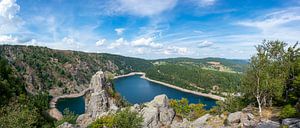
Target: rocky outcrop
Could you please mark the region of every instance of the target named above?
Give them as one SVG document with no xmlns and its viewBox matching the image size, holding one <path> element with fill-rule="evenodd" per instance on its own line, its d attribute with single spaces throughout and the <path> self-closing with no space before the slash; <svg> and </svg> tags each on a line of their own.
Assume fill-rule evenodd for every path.
<svg viewBox="0 0 300 128">
<path fill-rule="evenodd" d="M 229 124 L 236 123 L 240 123 L 242 115 L 243 115 L 243 113 L 239 111 L 240 112 L 231 113 L 229 114 L 227 120 Z"/>
<path fill-rule="evenodd" d="M 105 76 L 103 72 L 101 71 L 99 71 L 92 77 L 89 88 L 93 89 L 92 90 L 91 93 L 86 96 L 85 98 L 86 108 L 86 112 L 78 117 L 76 122 L 82 127 L 85 127 L 93 121 L 99 117 L 106 115 L 110 112 L 116 111 L 118 108 L 114 103 L 114 99 L 110 98 L 107 93 L 107 87 L 108 89 L 110 85 L 106 84 L 105 81 Z"/>
<path fill-rule="evenodd" d="M 201 127 L 205 125 L 208 119 L 212 117 L 210 114 L 207 114 L 197 119 L 191 123 L 191 126 L 194 127 Z"/>
<path fill-rule="evenodd" d="M 282 121 L 282 125 L 289 126 L 289 128 L 300 128 L 300 119 L 296 118 L 286 118 L 288 119 L 283 119 Z"/>
<path fill-rule="evenodd" d="M 280 127 L 280 123 L 273 121 L 268 120 L 260 123 L 259 122 L 256 128 L 279 128 Z"/>
<path fill-rule="evenodd" d="M 175 111 L 171 108 L 170 108 L 168 103 L 169 101 L 166 95 L 158 95 L 160 96 L 156 96 L 151 102 L 145 103 L 145 107 L 141 109 L 141 111 L 140 112 L 144 119 L 143 126 L 145 128 L 157 128 L 162 126 L 166 126 L 171 124 L 173 120 L 175 115 Z"/>
</svg>

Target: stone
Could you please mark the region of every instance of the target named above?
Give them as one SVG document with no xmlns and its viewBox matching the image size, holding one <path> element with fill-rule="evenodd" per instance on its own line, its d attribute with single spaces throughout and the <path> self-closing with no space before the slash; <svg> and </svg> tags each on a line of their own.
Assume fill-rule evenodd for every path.
<svg viewBox="0 0 300 128">
<path fill-rule="evenodd" d="M 175 115 L 175 111 L 173 109 L 165 108 L 159 108 L 159 119 L 161 123 L 165 125 L 169 125 L 171 124 L 173 119 Z"/>
<path fill-rule="evenodd" d="M 154 128 L 160 127 L 162 126 L 166 126 L 171 124 L 175 116 L 175 111 L 171 108 L 168 106 L 169 101 L 167 96 L 163 94 L 164 95 L 159 95 L 157 96 L 151 101 L 147 103 L 145 103 L 145 107 L 143 108 L 142 108 L 141 112 L 140 112 L 144 119 L 143 127 Z M 141 107 L 136 105 L 131 108 L 137 108 L 134 110 L 139 110 L 137 109 Z"/>
<path fill-rule="evenodd" d="M 64 123 L 56 127 L 59 128 L 78 128 L 76 126 L 67 122 L 64 122 Z"/>
<path fill-rule="evenodd" d="M 199 118 L 192 122 L 191 126 L 194 127 L 203 127 L 204 125 L 210 117 L 213 117 L 209 114 L 205 114 L 205 115 Z"/>
<path fill-rule="evenodd" d="M 160 95 L 159 95 L 155 97 L 154 98 L 151 102 L 147 104 L 148 106 L 159 107 L 168 107 L 169 105 L 168 106 L 168 101 L 169 101 L 167 96 L 164 94 Z"/>
<path fill-rule="evenodd" d="M 247 113 L 248 119 L 250 120 L 254 120 L 255 118 L 255 116 L 251 113 Z"/>
<path fill-rule="evenodd" d="M 191 126 L 190 125 L 191 121 L 190 123 L 185 117 L 182 122 L 176 121 L 176 120 L 172 122 L 173 123 L 169 126 L 172 128 L 190 128 Z"/>
<path fill-rule="evenodd" d="M 105 91 L 106 90 L 103 90 L 99 92 L 92 93 L 90 101 L 88 105 L 87 111 L 88 113 L 92 113 L 92 118 L 96 118 L 103 113 L 107 111 L 108 111 L 109 106 L 108 101 L 108 97 Z"/>
<path fill-rule="evenodd" d="M 285 118 L 287 119 L 283 119 L 282 122 L 283 125 L 290 125 L 295 124 L 299 122 L 300 122 L 300 119 L 296 118 Z"/>
<path fill-rule="evenodd" d="M 257 128 L 279 128 L 280 127 L 280 123 L 278 122 L 276 122 L 268 120 L 268 121 L 263 122 L 258 124 L 256 127 Z"/>
<path fill-rule="evenodd" d="M 146 107 L 142 109 L 141 112 L 144 120 L 143 125 L 143 127 L 147 128 L 145 127 L 152 128 L 159 127 L 159 119 L 158 115 L 159 117 L 158 113 L 159 113 L 157 108 L 155 107 Z"/>
<path fill-rule="evenodd" d="M 228 123 L 231 124 L 236 123 L 240 123 L 241 118 L 243 114 L 241 111 L 237 111 L 239 112 L 230 113 L 227 118 Z"/>
<path fill-rule="evenodd" d="M 90 88 L 94 88 L 94 92 L 98 92 L 104 89 L 102 88 L 104 87 L 102 81 L 104 81 L 104 73 L 102 71 L 98 71 L 97 73 L 96 71 L 96 74 L 92 76 L 92 78 L 90 84 Z"/>
<path fill-rule="evenodd" d="M 77 121 L 76 121 L 81 127 L 85 127 L 93 121 L 102 116 L 106 115 L 110 112 L 113 113 L 119 109 L 115 104 L 113 99 L 108 96 L 108 93 L 106 89 L 105 88 L 111 85 L 105 83 L 105 76 L 103 72 L 102 71 L 98 71 L 92 78 L 89 87 L 93 90 L 87 93 L 85 97 L 86 107 L 86 112 L 78 117 Z"/>
</svg>

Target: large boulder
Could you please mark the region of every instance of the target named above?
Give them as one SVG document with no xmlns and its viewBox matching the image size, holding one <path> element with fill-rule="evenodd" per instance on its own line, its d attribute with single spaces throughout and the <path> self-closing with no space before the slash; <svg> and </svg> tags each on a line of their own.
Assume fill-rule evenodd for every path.
<svg viewBox="0 0 300 128">
<path fill-rule="evenodd" d="M 159 112 L 157 108 L 155 107 L 146 107 L 142 109 L 141 112 L 142 115 L 144 120 L 143 125 L 143 127 L 148 128 L 155 128 L 160 126 L 159 121 Z"/>
<path fill-rule="evenodd" d="M 278 122 L 276 122 L 268 120 L 267 121 L 259 123 L 256 127 L 257 128 L 279 128 L 280 127 L 280 123 Z"/>
<path fill-rule="evenodd" d="M 228 123 L 228 124 L 239 123 L 240 123 L 243 113 L 240 111 L 232 113 L 229 114 L 227 119 Z"/>
<path fill-rule="evenodd" d="M 151 128 L 155 128 L 163 126 L 163 125 L 166 126 L 171 124 L 175 115 L 175 111 L 171 108 L 169 107 L 168 103 L 169 101 L 166 95 L 162 94 L 164 95 L 159 95 L 154 98 L 151 102 L 145 103 L 145 107 L 143 108 L 142 108 L 141 112 L 140 112 L 144 119 L 143 126 L 144 127 Z"/>
<path fill-rule="evenodd" d="M 175 115 L 175 111 L 173 109 L 167 108 L 159 108 L 159 114 L 160 122 L 165 125 L 169 125 L 171 124 L 173 119 Z"/>
<path fill-rule="evenodd" d="M 282 122 L 283 125 L 291 125 L 296 124 L 300 122 L 300 119 L 296 118 L 285 118 L 287 119 L 283 119 Z"/>
<path fill-rule="evenodd" d="M 210 114 L 205 114 L 205 115 L 197 119 L 191 123 L 191 126 L 194 127 L 200 128 L 198 127 L 203 127 L 209 118 L 212 117 Z"/>
</svg>

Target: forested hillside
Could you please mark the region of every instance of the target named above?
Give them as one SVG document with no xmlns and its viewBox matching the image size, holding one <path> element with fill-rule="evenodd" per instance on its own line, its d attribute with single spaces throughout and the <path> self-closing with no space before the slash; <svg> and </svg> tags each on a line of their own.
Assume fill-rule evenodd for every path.
<svg viewBox="0 0 300 128">
<path fill-rule="evenodd" d="M 34 93 L 41 92 L 48 92 L 54 96 L 66 93 L 71 93 L 78 92 L 86 88 L 92 75 L 99 70 L 107 71 L 117 74 L 124 74 L 135 71 L 139 71 L 146 72 L 147 76 L 155 80 L 159 80 L 185 88 L 200 91 L 198 87 L 202 88 L 208 91 L 215 85 L 219 87 L 223 91 L 230 88 L 235 88 L 239 86 L 240 76 L 237 72 L 241 72 L 244 68 L 247 62 L 242 60 L 229 60 L 217 58 L 196 59 L 184 58 L 179 58 L 160 60 L 146 60 L 142 59 L 102 53 L 87 53 L 75 51 L 54 50 L 45 47 L 25 46 L 16 46 L 2 45 L 0 48 L 0 54 L 3 58 L 7 59 L 9 63 L 16 72 L 25 82 L 27 91 Z M 208 62 L 219 62 L 219 66 L 223 67 L 230 70 L 230 72 L 224 71 L 220 71 L 211 66 Z"/>
</svg>

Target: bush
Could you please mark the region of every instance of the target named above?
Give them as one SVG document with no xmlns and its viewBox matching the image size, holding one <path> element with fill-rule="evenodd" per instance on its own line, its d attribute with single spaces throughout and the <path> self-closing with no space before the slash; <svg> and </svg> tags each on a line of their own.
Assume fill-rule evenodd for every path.
<svg viewBox="0 0 300 128">
<path fill-rule="evenodd" d="M 175 110 L 176 114 L 176 116 L 180 116 L 181 117 L 191 119 L 189 120 L 194 120 L 202 116 L 206 113 L 206 111 L 203 107 L 205 106 L 202 104 L 189 104 L 187 99 L 185 98 L 180 99 L 182 100 L 170 100 L 169 103 L 171 107 Z"/>
<path fill-rule="evenodd" d="M 65 122 L 67 122 L 71 124 L 76 124 L 76 120 L 78 116 L 78 115 L 75 114 L 68 109 L 65 109 L 63 113 L 64 113 L 63 119 L 56 122 L 55 125 L 56 127 L 64 123 Z"/>
<path fill-rule="evenodd" d="M 142 124 L 143 120 L 142 116 L 137 113 L 138 112 L 133 112 L 129 110 L 129 108 L 126 109 L 117 113 L 116 114 L 114 118 L 114 124 L 116 128 L 137 128 L 141 127 L 141 122 Z"/>
<path fill-rule="evenodd" d="M 295 109 L 293 106 L 289 105 L 285 105 L 283 109 L 281 110 L 280 114 L 280 118 L 283 118 L 281 119 L 286 118 L 295 117 L 297 113 L 296 107 Z"/>
<path fill-rule="evenodd" d="M 91 128 L 102 128 L 106 127 L 109 128 L 113 128 L 114 124 L 114 116 L 110 115 L 106 116 L 101 117 L 94 122 L 88 127 Z"/>
<path fill-rule="evenodd" d="M 241 97 L 227 96 L 225 100 L 226 101 L 217 101 L 217 105 L 213 107 L 210 111 L 211 115 L 212 114 L 218 115 L 221 114 L 225 112 L 232 112 L 230 113 L 234 112 L 239 111 L 246 107 L 246 106 L 248 103 Z"/>
<path fill-rule="evenodd" d="M 106 127 L 111 128 L 137 128 L 141 127 L 141 122 L 142 124 L 143 120 L 142 116 L 137 113 L 138 112 L 134 112 L 130 111 L 127 107 L 127 109 L 118 112 L 114 115 L 110 115 L 102 117 L 98 119 L 89 126 L 89 128 L 102 128 Z"/>
</svg>

